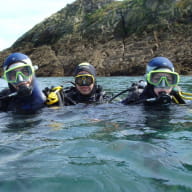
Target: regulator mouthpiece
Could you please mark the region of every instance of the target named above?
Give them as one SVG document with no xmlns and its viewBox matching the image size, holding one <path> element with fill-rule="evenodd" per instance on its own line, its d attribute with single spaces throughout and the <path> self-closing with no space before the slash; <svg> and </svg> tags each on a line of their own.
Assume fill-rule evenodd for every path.
<svg viewBox="0 0 192 192">
<path fill-rule="evenodd" d="M 18 91 L 17 90 L 18 96 L 23 97 L 31 95 L 32 91 L 32 87 L 28 87 L 25 85 L 20 85 Z"/>
<path fill-rule="evenodd" d="M 159 96 L 157 98 L 158 103 L 163 104 L 167 104 L 171 103 L 172 98 L 171 98 L 170 94 L 169 96 L 166 92 L 160 92 Z"/>
</svg>

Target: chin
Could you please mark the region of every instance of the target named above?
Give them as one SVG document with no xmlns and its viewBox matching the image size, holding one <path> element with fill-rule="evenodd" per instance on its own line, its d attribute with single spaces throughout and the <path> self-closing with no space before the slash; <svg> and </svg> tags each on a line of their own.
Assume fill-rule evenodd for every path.
<svg viewBox="0 0 192 192">
<path fill-rule="evenodd" d="M 88 95 L 92 92 L 88 91 L 90 92 L 79 92 L 83 95 Z"/>
<path fill-rule="evenodd" d="M 158 96 L 163 92 L 168 95 L 170 94 L 170 91 L 161 91 L 157 93 Z"/>
</svg>

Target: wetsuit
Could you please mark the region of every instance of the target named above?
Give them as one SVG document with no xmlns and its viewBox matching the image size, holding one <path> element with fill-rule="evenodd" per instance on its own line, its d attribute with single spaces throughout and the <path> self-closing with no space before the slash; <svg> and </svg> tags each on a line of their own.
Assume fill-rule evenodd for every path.
<svg viewBox="0 0 192 192">
<path fill-rule="evenodd" d="M 93 103 L 106 103 L 109 98 L 102 89 L 103 88 L 99 85 L 95 85 L 92 91 L 89 95 L 82 95 L 74 86 L 64 89 L 63 96 L 64 94 L 64 105 L 74 105 L 80 103 L 92 104 Z"/>
<path fill-rule="evenodd" d="M 45 96 L 39 88 L 34 79 L 32 93 L 28 96 L 19 96 L 13 87 L 9 85 L 9 88 L 7 88 L 1 91 L 0 94 L 0 111 L 12 111 L 22 113 L 33 113 L 45 106 L 45 100 L 46 100 Z"/>
</svg>

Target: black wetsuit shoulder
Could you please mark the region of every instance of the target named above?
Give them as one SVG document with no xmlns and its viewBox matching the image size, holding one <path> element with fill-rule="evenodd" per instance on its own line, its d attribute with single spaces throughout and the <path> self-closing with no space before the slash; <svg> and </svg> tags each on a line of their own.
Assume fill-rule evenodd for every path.
<svg viewBox="0 0 192 192">
<path fill-rule="evenodd" d="M 89 95 L 82 95 L 74 86 L 70 87 L 64 89 L 64 105 L 74 105 L 80 103 L 85 103 L 89 104 L 94 103 L 102 103 L 107 102 L 108 97 L 109 98 L 103 90 L 101 86 L 100 85 L 96 85 L 92 93 Z"/>
</svg>

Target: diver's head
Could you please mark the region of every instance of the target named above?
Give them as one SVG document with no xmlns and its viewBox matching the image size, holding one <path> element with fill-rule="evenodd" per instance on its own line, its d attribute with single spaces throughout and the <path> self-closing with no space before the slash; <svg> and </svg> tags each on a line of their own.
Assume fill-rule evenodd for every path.
<svg viewBox="0 0 192 192">
<path fill-rule="evenodd" d="M 4 75 L 4 79 L 8 82 L 9 86 L 17 92 L 18 92 L 18 95 L 23 96 L 27 96 L 31 94 L 32 93 L 33 85 L 34 74 L 35 68 L 32 64 L 31 60 L 30 59 L 27 55 L 20 53 L 12 53 L 14 54 L 10 54 L 5 60 L 3 64 Z"/>
<path fill-rule="evenodd" d="M 158 96 L 162 94 L 162 93 L 169 94 L 175 86 L 177 86 L 178 83 L 180 78 L 178 73 L 174 72 L 174 67 L 171 61 L 168 59 L 164 57 L 155 57 L 147 64 L 146 71 L 146 79 L 148 84 L 152 85 L 154 89 L 154 93 Z"/>
<path fill-rule="evenodd" d="M 151 71 L 156 70 L 162 68 L 167 68 L 171 70 L 173 72 L 174 72 L 174 68 L 173 64 L 168 58 L 164 57 L 156 57 L 152 59 L 151 59 L 147 65 L 146 68 L 146 74 L 150 72 Z"/>
<path fill-rule="evenodd" d="M 87 95 L 91 94 L 95 86 L 96 82 L 96 71 L 94 66 L 86 62 L 79 64 L 75 69 L 74 73 L 76 89 L 83 95 Z"/>
</svg>

